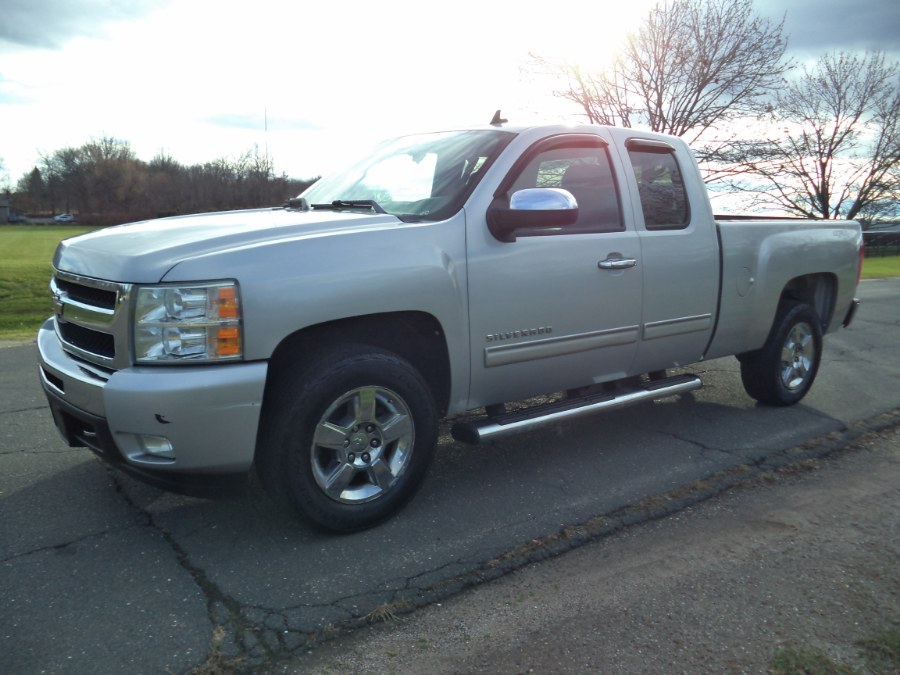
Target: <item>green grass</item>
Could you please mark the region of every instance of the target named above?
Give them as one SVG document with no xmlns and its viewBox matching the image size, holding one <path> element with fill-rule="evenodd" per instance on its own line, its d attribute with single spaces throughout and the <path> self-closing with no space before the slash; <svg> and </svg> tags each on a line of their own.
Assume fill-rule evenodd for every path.
<svg viewBox="0 0 900 675">
<path fill-rule="evenodd" d="M 773 675 L 862 675 L 850 666 L 836 663 L 825 653 L 815 649 L 807 648 L 787 648 L 778 651 L 771 661 L 769 672 Z"/>
<path fill-rule="evenodd" d="M 836 662 L 821 650 L 807 647 L 791 647 L 778 650 L 771 660 L 769 671 L 773 675 L 864 675 L 887 675 L 900 673 L 900 629 L 892 627 L 879 632 L 871 637 L 858 643 L 859 656 L 864 663 L 864 671 L 848 665 Z"/>
<path fill-rule="evenodd" d="M 57 245 L 62 239 L 88 231 L 93 228 L 66 226 L 25 226 L 0 226 L 0 340 L 17 340 L 33 338 L 42 322 L 52 314 L 52 304 L 48 286 L 51 274 L 51 262 Z"/>
<path fill-rule="evenodd" d="M 888 257 L 873 257 L 864 259 L 862 277 L 864 279 L 874 279 L 900 276 L 900 256 L 892 256 Z"/>
<path fill-rule="evenodd" d="M 867 668 L 874 673 L 900 673 L 900 626 L 889 628 L 878 633 L 872 637 L 861 642 L 859 646 L 865 659 Z"/>
</svg>

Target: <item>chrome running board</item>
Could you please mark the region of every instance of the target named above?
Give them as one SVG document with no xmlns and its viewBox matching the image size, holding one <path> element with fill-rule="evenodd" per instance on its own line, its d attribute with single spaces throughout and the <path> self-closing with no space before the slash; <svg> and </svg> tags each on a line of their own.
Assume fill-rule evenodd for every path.
<svg viewBox="0 0 900 675">
<path fill-rule="evenodd" d="M 565 399 L 520 410 L 470 421 L 456 423 L 451 430 L 452 437 L 459 441 L 472 444 L 538 428 L 542 426 L 612 409 L 619 408 L 649 400 L 655 400 L 699 389 L 703 383 L 697 375 L 685 374 L 623 387 L 610 392 L 594 393 L 578 397 Z"/>
</svg>

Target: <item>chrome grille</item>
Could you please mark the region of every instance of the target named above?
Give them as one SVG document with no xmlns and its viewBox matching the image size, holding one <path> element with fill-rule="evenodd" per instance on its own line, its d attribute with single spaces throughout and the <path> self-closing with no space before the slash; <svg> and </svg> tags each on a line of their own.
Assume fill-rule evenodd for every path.
<svg viewBox="0 0 900 675">
<path fill-rule="evenodd" d="M 109 310 L 115 310 L 117 301 L 117 293 L 114 291 L 91 287 L 67 281 L 56 276 L 55 280 L 56 288 L 72 300 L 88 305 Z"/>
<path fill-rule="evenodd" d="M 129 340 L 127 310 L 130 286 L 56 271 L 50 285 L 54 299 L 56 332 L 66 351 L 91 363 L 107 368 L 118 369 L 129 364 Z"/>
<path fill-rule="evenodd" d="M 71 345 L 79 347 L 83 350 L 107 359 L 115 359 L 115 342 L 112 335 L 83 327 L 73 323 L 59 322 L 58 327 L 63 341 Z"/>
</svg>

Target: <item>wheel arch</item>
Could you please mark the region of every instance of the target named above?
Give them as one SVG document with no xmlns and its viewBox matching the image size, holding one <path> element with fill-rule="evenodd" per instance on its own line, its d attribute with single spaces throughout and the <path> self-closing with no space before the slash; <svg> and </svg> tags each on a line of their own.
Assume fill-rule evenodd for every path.
<svg viewBox="0 0 900 675">
<path fill-rule="evenodd" d="M 411 363 L 422 375 L 430 387 L 439 411 L 443 416 L 447 409 L 450 397 L 451 381 L 449 352 L 444 331 L 439 321 L 432 314 L 416 311 L 373 314 L 336 320 L 303 328 L 285 337 L 277 346 L 270 358 L 263 407 L 264 412 L 274 383 L 281 374 L 300 361 L 311 359 L 321 347 L 344 343 L 351 343 L 383 349 L 391 352 Z"/>
<path fill-rule="evenodd" d="M 825 334 L 834 314 L 837 297 L 838 284 L 837 277 L 830 273 L 814 273 L 797 276 L 787 281 L 782 289 L 777 301 L 771 314 L 772 318 L 766 333 L 766 341 L 777 327 L 779 319 L 787 305 L 800 303 L 810 305 L 818 318 L 822 333 Z M 735 353 L 736 358 L 740 361 L 755 357 L 759 352 L 762 345 L 753 349 Z"/>
<path fill-rule="evenodd" d="M 786 302 L 798 302 L 808 304 L 812 307 L 820 321 L 822 332 L 825 333 L 834 315 L 838 286 L 837 276 L 831 273 L 815 273 L 795 277 L 786 283 L 780 295 L 776 316 Z"/>
</svg>

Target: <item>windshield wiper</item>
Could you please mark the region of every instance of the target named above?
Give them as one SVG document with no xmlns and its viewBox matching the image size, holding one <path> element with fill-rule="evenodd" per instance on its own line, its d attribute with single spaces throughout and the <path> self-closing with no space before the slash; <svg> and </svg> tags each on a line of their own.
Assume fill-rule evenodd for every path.
<svg viewBox="0 0 900 675">
<path fill-rule="evenodd" d="M 338 199 L 329 203 L 321 204 L 311 204 L 310 207 L 314 210 L 331 210 L 354 209 L 370 209 L 376 213 L 383 214 L 387 213 L 375 200 L 344 200 Z"/>
</svg>

